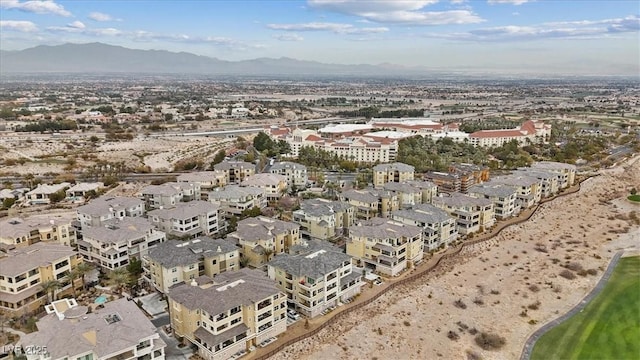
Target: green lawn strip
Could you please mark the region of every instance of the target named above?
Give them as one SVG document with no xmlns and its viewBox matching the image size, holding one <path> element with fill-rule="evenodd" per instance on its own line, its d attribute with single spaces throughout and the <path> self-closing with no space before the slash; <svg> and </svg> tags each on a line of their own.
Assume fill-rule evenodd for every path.
<svg viewBox="0 0 640 360">
<path fill-rule="evenodd" d="M 531 360 L 556 359 L 621 359 L 638 359 L 640 352 L 640 327 L 638 323 L 640 318 L 640 256 L 621 259 L 605 287 L 600 294 L 579 313 L 543 335 L 533 348 Z"/>
</svg>

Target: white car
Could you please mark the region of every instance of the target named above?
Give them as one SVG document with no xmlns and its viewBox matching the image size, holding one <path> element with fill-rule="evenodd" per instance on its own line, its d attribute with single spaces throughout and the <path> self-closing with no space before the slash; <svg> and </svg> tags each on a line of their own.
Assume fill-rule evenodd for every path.
<svg viewBox="0 0 640 360">
<path fill-rule="evenodd" d="M 300 319 L 300 315 L 296 312 L 293 310 L 289 310 L 287 311 L 287 315 L 290 319 L 294 320 L 298 320 Z"/>
</svg>

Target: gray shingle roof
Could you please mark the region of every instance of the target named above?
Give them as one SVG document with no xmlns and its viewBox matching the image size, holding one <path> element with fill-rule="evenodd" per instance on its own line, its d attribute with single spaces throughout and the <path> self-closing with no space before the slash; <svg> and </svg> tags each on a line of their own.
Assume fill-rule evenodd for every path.
<svg viewBox="0 0 640 360">
<path fill-rule="evenodd" d="M 410 210 L 398 210 L 391 213 L 393 217 L 399 217 L 413 220 L 418 222 L 425 223 L 441 223 L 446 221 L 452 219 L 448 213 L 441 209 L 433 205 L 429 204 L 420 204 L 415 206 Z"/>
<path fill-rule="evenodd" d="M 147 219 L 135 217 L 126 217 L 121 220 L 119 219 L 115 219 L 105 222 L 104 226 L 89 227 L 83 231 L 83 237 L 87 239 L 91 239 L 104 244 L 121 244 L 133 240 L 144 238 L 148 232 L 155 228 Z"/>
<path fill-rule="evenodd" d="M 226 170 L 243 168 L 246 169 L 251 169 L 255 171 L 255 165 L 251 163 L 242 161 L 224 161 L 215 165 L 214 164 L 214 169 L 217 170 Z"/>
<path fill-rule="evenodd" d="M 198 279 L 200 286 L 194 286 L 189 283 L 180 284 L 171 288 L 169 294 L 170 298 L 191 310 L 201 309 L 214 316 L 240 305 L 247 306 L 271 296 L 281 293 L 274 281 L 268 278 L 263 271 L 244 268 L 240 270 L 219 274 L 213 279 L 203 276 Z"/>
<path fill-rule="evenodd" d="M 71 247 L 57 244 L 39 242 L 30 246 L 9 251 L 5 256 L 0 258 L 0 274 L 9 277 L 17 276 L 40 266 L 47 266 L 66 258 L 74 256 L 78 253 Z"/>
<path fill-rule="evenodd" d="M 263 215 L 258 217 L 248 218 L 238 222 L 236 231 L 229 236 L 235 235 L 244 240 L 249 241 L 254 241 L 273 238 L 277 234 L 301 228 L 298 224 L 265 217 Z"/>
<path fill-rule="evenodd" d="M 516 194 L 516 190 L 512 186 L 488 182 L 488 183 L 479 184 L 471 186 L 466 193 L 473 194 L 479 194 L 491 197 L 502 197 L 504 198 L 512 196 Z"/>
<path fill-rule="evenodd" d="M 449 193 L 449 196 L 439 196 L 432 199 L 432 204 L 443 204 L 452 207 L 482 206 L 488 206 L 492 204 L 490 200 L 483 198 L 477 198 L 460 193 L 454 193 Z"/>
<path fill-rule="evenodd" d="M 215 256 L 232 252 L 239 250 L 232 242 L 221 239 L 212 239 L 208 237 L 201 237 L 197 239 L 189 241 L 169 241 L 159 244 L 155 247 L 149 250 L 148 257 L 166 268 L 171 268 L 195 263 L 208 256 Z"/>
<path fill-rule="evenodd" d="M 275 171 L 279 171 L 283 169 L 292 169 L 296 170 L 297 169 L 302 170 L 306 170 L 306 166 L 293 162 L 279 162 L 271 166 L 270 170 L 271 172 Z"/>
<path fill-rule="evenodd" d="M 365 237 L 377 239 L 395 238 L 404 237 L 414 237 L 419 235 L 422 231 L 422 229 L 416 226 L 408 225 L 385 219 L 372 219 L 372 220 L 355 226 L 349 227 L 349 235 L 356 237 Z"/>
<path fill-rule="evenodd" d="M 198 200 L 185 203 L 177 203 L 175 207 L 167 209 L 156 209 L 148 212 L 148 216 L 156 216 L 162 219 L 187 219 L 211 212 L 218 211 L 219 206 L 210 202 Z"/>
<path fill-rule="evenodd" d="M 305 200 L 300 204 L 301 209 L 298 210 L 310 216 L 322 216 L 334 214 L 334 213 L 343 211 L 349 208 L 352 208 L 353 206 L 347 203 L 338 201 L 334 201 L 323 199 L 311 199 Z"/>
<path fill-rule="evenodd" d="M 289 274 L 296 276 L 306 276 L 314 279 L 318 279 L 335 270 L 341 267 L 344 262 L 351 262 L 351 257 L 329 246 L 323 246 L 317 241 L 307 241 L 306 246 L 302 244 L 295 247 L 296 252 L 289 254 L 280 254 L 267 264 L 271 266 L 282 269 Z"/>
<path fill-rule="evenodd" d="M 238 185 L 229 185 L 217 189 L 208 193 L 209 200 L 214 200 L 225 201 L 244 198 L 244 197 L 251 196 L 255 197 L 264 194 L 264 190 L 259 188 L 251 187 L 242 187 Z"/>
<path fill-rule="evenodd" d="M 381 164 L 374 166 L 373 170 L 377 172 L 380 171 L 386 172 L 389 171 L 410 172 L 414 172 L 416 170 L 413 166 L 406 164 L 398 162 L 393 163 Z"/>
<path fill-rule="evenodd" d="M 101 216 L 110 213 L 110 207 L 117 211 L 120 209 L 128 209 L 145 204 L 142 200 L 130 197 L 101 197 L 91 201 L 85 205 L 77 208 L 77 213 L 86 214 L 93 216 Z"/>
</svg>

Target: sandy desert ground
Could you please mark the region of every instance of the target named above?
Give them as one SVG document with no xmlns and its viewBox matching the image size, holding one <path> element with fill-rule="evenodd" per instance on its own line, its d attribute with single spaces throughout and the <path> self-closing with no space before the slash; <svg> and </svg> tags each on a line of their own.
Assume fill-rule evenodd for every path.
<svg viewBox="0 0 640 360">
<path fill-rule="evenodd" d="M 547 203 L 526 223 L 506 229 L 498 237 L 465 250 L 457 258 L 449 260 L 436 270 L 417 281 L 391 291 L 372 303 L 349 314 L 312 337 L 292 345 L 273 357 L 278 359 L 517 359 L 528 336 L 545 323 L 562 314 L 578 303 L 595 285 L 616 250 L 627 249 L 637 253 L 640 245 L 640 226 L 629 217 L 640 213 L 640 207 L 627 202 L 625 195 L 632 186 L 640 189 L 640 156 L 623 166 L 603 171 L 602 175 L 586 180 L 579 192 Z M 474 331 L 484 331 L 503 336 L 507 342 L 500 350 L 484 351 L 474 341 Z M 572 281 L 558 275 L 569 265 L 573 268 L 596 269 L 597 275 L 576 276 Z M 454 304 L 458 299 L 467 306 L 464 310 Z M 448 338 L 450 330 L 458 335 L 457 341 Z"/>
</svg>

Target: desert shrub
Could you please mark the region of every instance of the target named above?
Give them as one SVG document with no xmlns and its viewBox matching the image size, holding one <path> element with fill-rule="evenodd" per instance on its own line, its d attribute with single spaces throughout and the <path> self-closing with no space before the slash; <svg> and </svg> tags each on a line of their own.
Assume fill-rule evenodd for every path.
<svg viewBox="0 0 640 360">
<path fill-rule="evenodd" d="M 575 262 L 571 262 L 565 267 L 568 269 L 574 271 L 579 271 L 583 270 L 583 266 L 579 263 Z"/>
<path fill-rule="evenodd" d="M 538 310 L 541 304 L 541 302 L 539 301 L 535 301 L 537 302 L 528 305 L 527 308 L 533 310 Z"/>
<path fill-rule="evenodd" d="M 381 328 L 379 328 L 377 329 L 378 335 L 382 335 L 383 333 Z"/>
<path fill-rule="evenodd" d="M 577 272 L 577 275 L 584 277 L 586 277 L 588 275 L 587 270 L 582 269 Z"/>
<path fill-rule="evenodd" d="M 536 243 L 534 247 L 535 250 L 540 252 L 547 253 L 548 251 L 546 245 L 542 243 Z"/>
<path fill-rule="evenodd" d="M 527 322 L 531 325 L 533 325 L 537 324 L 538 321 L 534 319 L 531 319 Z"/>
<path fill-rule="evenodd" d="M 479 332 L 478 331 L 475 327 L 468 330 L 469 334 L 474 335 L 475 335 Z"/>
<path fill-rule="evenodd" d="M 482 298 L 476 297 L 475 299 L 474 297 L 473 303 L 477 305 L 484 305 L 484 300 Z"/>
<path fill-rule="evenodd" d="M 497 290 L 494 289 L 489 292 L 494 295 L 498 295 L 501 293 Z"/>
<path fill-rule="evenodd" d="M 562 287 L 560 285 L 556 284 L 555 284 L 553 285 L 552 286 L 552 291 L 555 293 L 560 293 L 562 291 Z"/>
<path fill-rule="evenodd" d="M 588 269 L 587 272 L 587 274 L 591 275 L 595 275 L 599 272 L 598 271 L 597 269 Z"/>
<path fill-rule="evenodd" d="M 455 306 L 461 309 L 466 309 L 467 307 L 467 305 L 460 299 L 459 299 L 454 302 L 454 306 Z"/>
<path fill-rule="evenodd" d="M 566 269 L 562 271 L 558 274 L 562 277 L 569 280 L 572 280 L 576 278 L 576 275 L 571 271 Z"/>
<path fill-rule="evenodd" d="M 489 333 L 485 332 L 482 332 L 476 336 L 475 339 L 476 344 L 484 350 L 497 350 L 503 347 L 506 343 L 506 339 L 503 337 L 496 334 Z"/>
<path fill-rule="evenodd" d="M 530 291 L 535 292 L 539 292 L 540 290 L 539 286 L 535 284 L 531 284 L 528 288 Z"/>
<path fill-rule="evenodd" d="M 451 340 L 455 341 L 459 339 L 461 337 L 454 331 L 449 331 L 447 335 L 447 337 Z"/>
<path fill-rule="evenodd" d="M 476 352 L 471 350 L 466 350 L 467 360 L 481 360 L 482 358 L 480 354 Z"/>
<path fill-rule="evenodd" d="M 409 321 L 405 320 L 403 323 L 404 325 L 408 327 L 412 325 L 411 324 Z"/>
<path fill-rule="evenodd" d="M 468 329 L 468 325 L 465 325 L 467 324 L 460 322 L 462 321 L 458 321 L 456 324 L 461 330 L 465 330 Z"/>
</svg>

